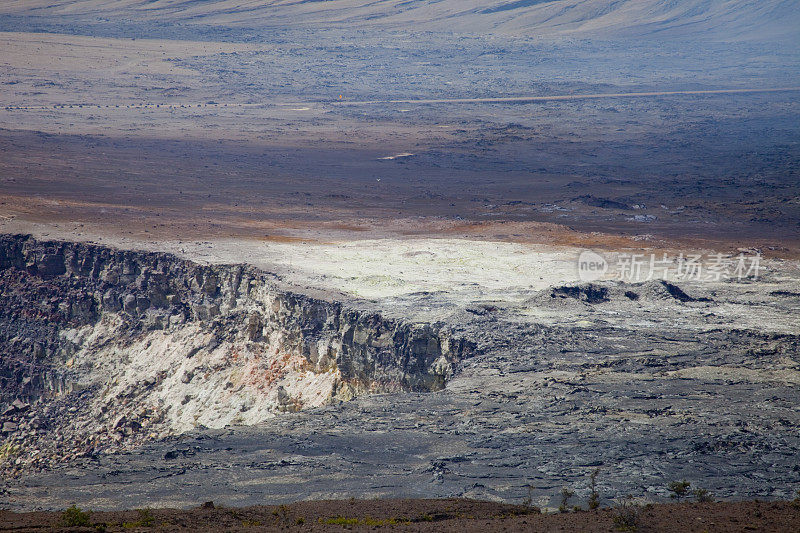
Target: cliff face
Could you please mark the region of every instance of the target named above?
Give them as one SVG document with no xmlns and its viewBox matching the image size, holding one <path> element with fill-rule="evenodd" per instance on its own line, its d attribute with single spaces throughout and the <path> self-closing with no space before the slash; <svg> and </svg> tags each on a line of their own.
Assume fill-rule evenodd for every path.
<svg viewBox="0 0 800 533">
<path fill-rule="evenodd" d="M 258 423 L 278 413 L 318 406 L 370 392 L 407 390 L 430 391 L 442 388 L 457 362 L 471 352 L 474 346 L 437 326 L 405 323 L 281 289 L 269 274 L 244 265 L 203 266 L 165 254 L 120 251 L 89 244 L 37 241 L 27 236 L 1 236 L 0 241 L 0 381 L 0 410 L 4 411 L 3 433 L 21 442 L 54 431 L 65 455 L 84 454 L 200 427 Z"/>
</svg>

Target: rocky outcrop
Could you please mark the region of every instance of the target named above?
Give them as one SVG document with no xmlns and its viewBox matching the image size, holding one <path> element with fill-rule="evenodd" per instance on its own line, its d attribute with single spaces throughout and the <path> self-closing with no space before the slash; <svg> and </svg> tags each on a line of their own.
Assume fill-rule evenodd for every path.
<svg viewBox="0 0 800 533">
<path fill-rule="evenodd" d="M 441 326 L 392 320 L 333 301 L 327 301 L 282 289 L 274 276 L 246 265 L 201 265 L 166 254 L 116 250 L 92 244 L 38 241 L 28 236 L 0 236 L 0 385 L 0 428 L 15 447 L 47 431 L 61 432 L 64 455 L 84 454 L 198 427 L 258 423 L 276 414 L 317 406 L 371 392 L 411 390 L 430 391 L 442 388 L 457 363 L 475 347 Z M 30 410 L 13 409 L 14 401 L 30 405 Z"/>
<path fill-rule="evenodd" d="M 676 285 L 665 280 L 658 279 L 635 284 L 612 282 L 557 286 L 541 291 L 527 301 L 531 303 L 543 307 L 561 307 L 579 303 L 593 305 L 623 300 L 636 301 L 653 301 L 691 303 L 705 303 L 712 302 L 711 298 L 703 296 L 693 297 Z"/>
</svg>

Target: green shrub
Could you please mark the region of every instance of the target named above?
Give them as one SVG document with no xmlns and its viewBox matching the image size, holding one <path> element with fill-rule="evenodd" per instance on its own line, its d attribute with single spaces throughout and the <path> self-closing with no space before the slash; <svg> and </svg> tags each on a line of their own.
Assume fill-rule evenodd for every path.
<svg viewBox="0 0 800 533">
<path fill-rule="evenodd" d="M 599 499 L 599 495 L 596 484 L 596 479 L 599 474 L 599 469 L 595 469 L 592 473 L 590 477 L 590 485 L 591 491 L 590 496 L 588 502 L 588 506 L 590 510 L 594 510 L 599 508 L 600 504 Z"/>
<path fill-rule="evenodd" d="M 392 517 L 387 519 L 375 518 L 368 516 L 361 518 L 352 518 L 340 516 L 325 519 L 321 518 L 317 519 L 320 524 L 347 526 L 357 526 L 380 527 L 396 525 L 408 525 L 414 522 L 429 521 L 433 521 L 433 517 L 429 515 L 422 515 L 416 520 L 411 520 L 404 518 L 400 518 Z M 302 524 L 298 521 L 298 525 Z"/>
<path fill-rule="evenodd" d="M 21 446 L 13 444 L 9 442 L 5 442 L 0 448 L 0 463 L 8 461 L 18 456 L 22 452 Z"/>
<path fill-rule="evenodd" d="M 63 511 L 61 518 L 62 525 L 69 527 L 81 527 L 90 525 L 90 511 L 85 511 L 74 505 L 72 506 Z"/>
<path fill-rule="evenodd" d="M 674 481 L 669 483 L 667 487 L 672 493 L 670 497 L 674 499 L 682 498 L 687 495 L 691 483 L 685 480 L 679 481 Z"/>
<path fill-rule="evenodd" d="M 714 500 L 712 493 L 705 489 L 699 488 L 695 490 L 694 489 L 693 493 L 695 497 L 698 502 L 713 502 Z"/>
<path fill-rule="evenodd" d="M 341 516 L 325 519 L 320 518 L 319 521 L 324 524 L 330 525 L 334 525 L 351 526 L 359 525 L 360 520 L 357 518 L 348 518 Z"/>
</svg>

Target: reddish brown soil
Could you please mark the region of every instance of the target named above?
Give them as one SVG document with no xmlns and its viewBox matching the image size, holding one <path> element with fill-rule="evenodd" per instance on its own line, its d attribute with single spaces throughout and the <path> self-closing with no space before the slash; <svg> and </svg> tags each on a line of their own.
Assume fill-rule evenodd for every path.
<svg viewBox="0 0 800 533">
<path fill-rule="evenodd" d="M 595 532 L 624 531 L 627 524 L 620 521 L 620 511 L 612 508 L 556 514 L 541 514 L 526 507 L 470 500 L 445 499 L 441 500 L 368 500 L 299 502 L 290 505 L 241 508 L 216 508 L 208 504 L 192 510 L 178 510 L 164 509 L 90 513 L 88 527 L 65 527 L 63 512 L 34 512 L 26 513 L 0 512 L 0 529 L 20 531 L 128 531 L 132 530 L 187 531 L 240 531 L 251 530 L 314 531 L 375 530 L 483 532 L 490 531 L 569 531 Z M 637 507 L 627 531 L 702 532 L 785 532 L 800 531 L 800 505 L 796 502 L 747 502 L 657 504 Z"/>
</svg>

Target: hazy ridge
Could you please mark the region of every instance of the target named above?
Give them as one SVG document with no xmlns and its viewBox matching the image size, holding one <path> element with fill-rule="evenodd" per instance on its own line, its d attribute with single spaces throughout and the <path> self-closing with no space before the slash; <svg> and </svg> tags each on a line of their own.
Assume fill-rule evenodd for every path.
<svg viewBox="0 0 800 533">
<path fill-rule="evenodd" d="M 0 14 L 33 17 L 64 17 L 73 21 L 94 22 L 127 20 L 206 25 L 260 27 L 315 26 L 373 27 L 378 26 L 429 31 L 492 32 L 532 36 L 564 36 L 605 38 L 634 37 L 678 38 L 700 36 L 713 40 L 799 40 L 800 14 L 796 2 L 785 0 L 505 0 L 382 0 L 371 2 L 364 0 L 88 0 L 13 0 L 0 5 Z"/>
</svg>

